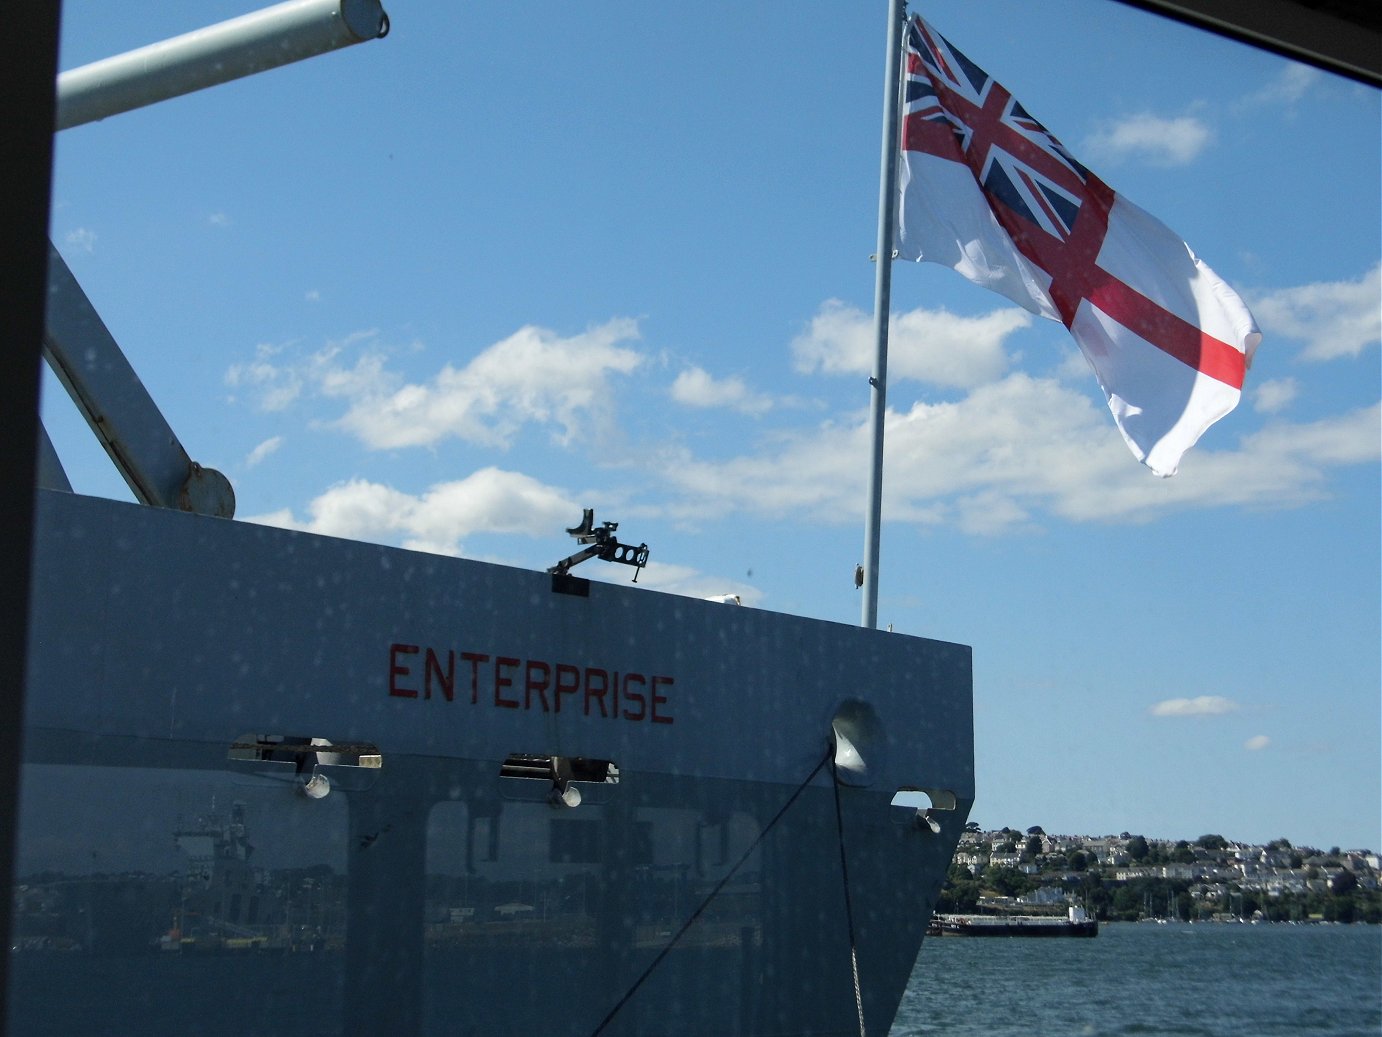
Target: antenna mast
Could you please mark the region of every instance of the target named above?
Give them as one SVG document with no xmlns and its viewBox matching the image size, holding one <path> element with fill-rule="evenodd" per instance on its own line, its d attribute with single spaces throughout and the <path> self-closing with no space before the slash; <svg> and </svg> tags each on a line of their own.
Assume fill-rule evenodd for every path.
<svg viewBox="0 0 1382 1037">
<path fill-rule="evenodd" d="M 884 425 L 886 410 L 886 381 L 890 304 L 890 279 L 893 254 L 893 228 L 895 220 L 898 146 L 901 42 L 905 13 L 905 0 L 888 0 L 888 26 L 877 238 L 874 313 L 875 354 L 873 372 L 869 380 L 871 391 L 870 430 L 871 460 L 865 542 L 862 627 L 877 628 L 879 542 L 881 527 Z"/>
</svg>

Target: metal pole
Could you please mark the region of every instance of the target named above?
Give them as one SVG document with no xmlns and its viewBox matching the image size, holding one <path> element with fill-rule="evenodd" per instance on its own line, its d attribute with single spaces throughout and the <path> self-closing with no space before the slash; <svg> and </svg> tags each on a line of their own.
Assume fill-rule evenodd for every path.
<svg viewBox="0 0 1382 1037">
<path fill-rule="evenodd" d="M 901 40 L 905 16 L 905 0 L 889 0 L 888 26 L 876 257 L 874 313 L 875 356 L 872 376 L 869 381 L 871 388 L 870 434 L 871 456 L 868 515 L 866 523 L 863 598 L 861 625 L 869 629 L 877 627 L 879 559 L 882 501 L 882 482 L 887 359 L 890 307 L 890 281 L 893 247 L 893 228 L 896 205 L 897 161 L 899 141 L 899 113 Z"/>
<path fill-rule="evenodd" d="M 64 72 L 57 77 L 57 130 L 65 129 L 382 36 L 387 32 L 388 20 L 378 0 L 290 0 L 273 6 Z"/>
<path fill-rule="evenodd" d="M 57 250 L 50 243 L 47 293 L 47 319 L 43 338 L 44 356 L 139 502 L 144 504 L 230 518 L 235 510 L 233 488 L 223 474 L 193 462 Z"/>
</svg>

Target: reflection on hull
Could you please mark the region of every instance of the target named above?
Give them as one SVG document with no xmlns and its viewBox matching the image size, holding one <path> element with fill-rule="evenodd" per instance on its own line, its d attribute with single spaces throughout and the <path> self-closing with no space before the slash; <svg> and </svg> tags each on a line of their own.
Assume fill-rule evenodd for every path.
<svg viewBox="0 0 1382 1037">
<path fill-rule="evenodd" d="M 972 798 L 967 648 L 593 584 L 586 599 L 554 595 L 546 576 L 48 494 L 37 568 L 45 590 L 77 599 L 76 623 L 119 614 L 128 637 L 92 648 L 67 609 L 36 602 L 10 1009 L 14 1034 L 93 1032 L 187 1033 L 187 1005 L 216 1006 L 196 1018 L 195 1032 L 537 1034 L 857 1034 L 850 945 L 857 951 L 863 1010 L 870 1033 L 889 1027 Z M 441 648 L 435 675 L 397 646 L 461 642 L 461 652 L 507 659 L 598 660 L 601 670 L 665 676 L 665 724 L 613 724 L 595 712 L 487 705 L 482 668 L 455 670 L 447 697 Z M 152 542 L 198 559 L 197 623 L 129 608 L 133 599 L 164 601 L 186 591 L 186 581 L 132 564 Z M 859 722 L 851 738 L 867 769 L 836 785 L 829 764 L 830 725 L 846 699 Z M 934 813 L 940 832 L 890 802 L 900 787 L 953 790 L 957 808 Z M 618 764 L 574 798 L 557 796 L 572 757 Z M 554 779 L 504 776 L 513 753 L 551 762 Z M 380 768 L 344 767 L 343 743 L 377 745 Z M 487 693 L 521 703 L 538 670 Z M 245 730 L 325 737 L 246 741 Z M 108 591 L 82 599 L 94 567 Z M 305 792 L 311 777 L 329 778 L 320 797 Z M 846 909 L 840 846 L 848 862 L 850 913 Z"/>
</svg>

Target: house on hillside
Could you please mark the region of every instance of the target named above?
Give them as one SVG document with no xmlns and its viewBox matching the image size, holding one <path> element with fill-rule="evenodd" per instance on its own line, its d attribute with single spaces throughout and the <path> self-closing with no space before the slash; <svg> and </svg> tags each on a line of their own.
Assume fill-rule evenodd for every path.
<svg viewBox="0 0 1382 1037">
<path fill-rule="evenodd" d="M 970 851 L 962 851 L 956 853 L 953 859 L 956 864 L 962 865 L 968 869 L 972 875 L 978 875 L 988 863 L 989 858 L 986 853 Z"/>
</svg>

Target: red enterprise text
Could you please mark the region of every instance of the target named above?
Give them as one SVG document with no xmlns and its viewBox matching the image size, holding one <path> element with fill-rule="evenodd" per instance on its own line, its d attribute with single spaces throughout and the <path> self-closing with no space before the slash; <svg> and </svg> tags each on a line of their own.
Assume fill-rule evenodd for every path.
<svg viewBox="0 0 1382 1037">
<path fill-rule="evenodd" d="M 450 702 L 455 700 L 458 676 L 463 700 L 468 690 L 470 704 L 555 713 L 578 711 L 583 715 L 659 724 L 673 724 L 667 692 L 676 681 L 669 676 L 607 670 L 603 668 L 447 649 L 441 650 L 411 644 L 393 643 L 389 651 L 389 696 L 409 699 L 441 697 Z"/>
</svg>

